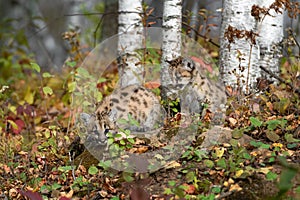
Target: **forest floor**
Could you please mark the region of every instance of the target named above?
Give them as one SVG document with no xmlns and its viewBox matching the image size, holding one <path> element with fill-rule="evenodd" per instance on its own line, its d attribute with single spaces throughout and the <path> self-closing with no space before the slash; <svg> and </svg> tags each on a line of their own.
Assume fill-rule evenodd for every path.
<svg viewBox="0 0 300 200">
<path fill-rule="evenodd" d="M 161 168 L 150 173 L 122 172 L 113 169 L 109 162 L 99 161 L 92 156 L 77 140 L 78 131 L 75 127 L 75 115 L 78 111 L 71 106 L 74 87 L 72 76 L 58 75 L 53 75 L 49 73 L 41 73 L 38 66 L 32 65 L 8 82 L 9 88 L 2 87 L 0 94 L 0 184 L 0 199 L 58 199 L 62 200 L 73 199 L 131 199 L 135 200 L 152 199 L 245 199 L 300 199 L 300 96 L 285 83 L 281 83 L 277 86 L 267 83 L 260 92 L 251 96 L 242 96 L 229 92 L 227 112 L 224 125 L 218 130 L 205 131 L 209 128 L 209 118 L 200 120 L 198 130 L 190 146 L 179 158 L 163 163 Z M 136 140 L 127 147 L 127 141 L 118 143 L 127 151 L 141 154 L 161 147 L 146 142 Z M 285 68 L 291 71 L 282 74 L 283 78 L 293 84 L 296 88 L 300 85 L 290 64 Z M 180 120 L 180 112 L 168 121 L 175 127 Z M 105 94 L 110 85 L 102 83 L 96 86 Z M 77 152 L 75 159 L 70 161 L 69 148 Z M 204 147 L 206 137 L 213 141 Z M 162 147 L 168 146 L 162 143 Z M 166 127 L 165 132 L 169 131 Z"/>
</svg>

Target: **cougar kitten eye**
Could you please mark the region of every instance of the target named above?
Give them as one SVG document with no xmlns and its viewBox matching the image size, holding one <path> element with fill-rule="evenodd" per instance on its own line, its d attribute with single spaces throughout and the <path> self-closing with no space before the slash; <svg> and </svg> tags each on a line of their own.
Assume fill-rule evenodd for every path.
<svg viewBox="0 0 300 200">
<path fill-rule="evenodd" d="M 97 127 L 98 126 L 94 125 L 92 131 L 92 132 L 96 134 L 97 132 Z"/>
</svg>

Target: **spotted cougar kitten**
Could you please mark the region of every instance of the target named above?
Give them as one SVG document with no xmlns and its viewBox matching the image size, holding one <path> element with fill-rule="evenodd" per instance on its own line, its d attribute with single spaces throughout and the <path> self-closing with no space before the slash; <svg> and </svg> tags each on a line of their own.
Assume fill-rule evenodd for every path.
<svg viewBox="0 0 300 200">
<path fill-rule="evenodd" d="M 160 103 L 160 101 L 154 93 L 141 86 L 131 85 L 124 88 L 116 89 L 111 95 L 106 97 L 102 100 L 93 114 L 81 113 L 80 117 L 84 123 L 88 134 L 87 138 L 88 142 L 94 142 L 101 145 L 106 145 L 107 141 L 107 132 L 115 133 L 120 128 L 130 130 L 137 133 L 141 132 L 141 133 L 154 130 L 163 125 L 165 114 L 165 112 Z M 124 123 L 124 121 L 128 120 L 128 123 Z"/>
<path fill-rule="evenodd" d="M 167 96 L 169 96 L 173 99 L 179 97 L 181 102 L 181 108 L 191 113 L 198 113 L 204 115 L 203 110 L 203 105 L 207 103 L 209 110 L 214 114 L 212 123 L 219 124 L 224 118 L 225 107 L 226 101 L 226 97 L 225 88 L 220 81 L 214 81 L 207 78 L 205 74 L 206 72 L 201 67 L 196 65 L 194 61 L 188 58 L 178 57 L 178 58 L 168 62 L 170 65 L 169 70 L 173 83 L 173 84 L 167 86 Z"/>
</svg>

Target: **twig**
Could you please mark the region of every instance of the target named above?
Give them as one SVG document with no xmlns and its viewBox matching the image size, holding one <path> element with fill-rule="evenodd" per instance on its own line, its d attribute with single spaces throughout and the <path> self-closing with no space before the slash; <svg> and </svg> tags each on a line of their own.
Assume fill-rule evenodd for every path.
<svg viewBox="0 0 300 200">
<path fill-rule="evenodd" d="M 276 79 L 282 83 L 286 84 L 287 85 L 294 91 L 299 95 L 300 95 L 300 90 L 299 88 L 295 88 L 291 83 L 287 82 L 277 75 L 265 68 L 266 67 L 260 66 L 261 69 L 272 77 Z"/>
<path fill-rule="evenodd" d="M 182 24 L 186 25 L 190 30 L 194 31 L 196 35 L 202 38 L 206 41 L 219 48 L 220 48 L 220 45 L 214 42 L 212 39 L 205 36 L 199 33 L 196 29 L 192 27 L 188 24 L 184 22 Z"/>
<path fill-rule="evenodd" d="M 224 198 L 229 196 L 235 192 L 236 192 L 236 190 L 232 190 L 221 194 L 220 195 L 217 199 L 216 197 L 215 200 L 220 200 Z"/>
</svg>

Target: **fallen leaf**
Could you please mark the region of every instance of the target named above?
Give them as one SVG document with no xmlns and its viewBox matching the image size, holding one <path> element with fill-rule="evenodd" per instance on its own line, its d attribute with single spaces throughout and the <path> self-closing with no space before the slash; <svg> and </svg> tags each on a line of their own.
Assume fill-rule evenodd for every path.
<svg viewBox="0 0 300 200">
<path fill-rule="evenodd" d="M 27 197 L 31 200 L 43 200 L 42 196 L 38 193 L 36 192 L 28 191 L 18 190 L 18 191 L 22 196 Z"/>
<path fill-rule="evenodd" d="M 274 131 L 267 131 L 266 134 L 267 138 L 273 142 L 275 142 L 279 140 L 280 139 L 280 135 L 279 137 Z"/>
<path fill-rule="evenodd" d="M 146 82 L 144 85 L 144 87 L 148 89 L 152 89 L 159 88 L 161 84 L 157 82 Z"/>
<path fill-rule="evenodd" d="M 184 189 L 187 194 L 194 194 L 196 190 L 195 186 L 193 185 L 189 185 L 185 183 L 183 184 L 185 187 L 185 189 Z"/>
<path fill-rule="evenodd" d="M 237 122 L 237 120 L 231 117 L 227 120 L 229 120 L 231 126 L 235 126 Z"/>
<path fill-rule="evenodd" d="M 234 184 L 233 186 L 232 184 L 229 190 L 230 191 L 241 191 L 242 189 L 238 184 Z"/>
</svg>

